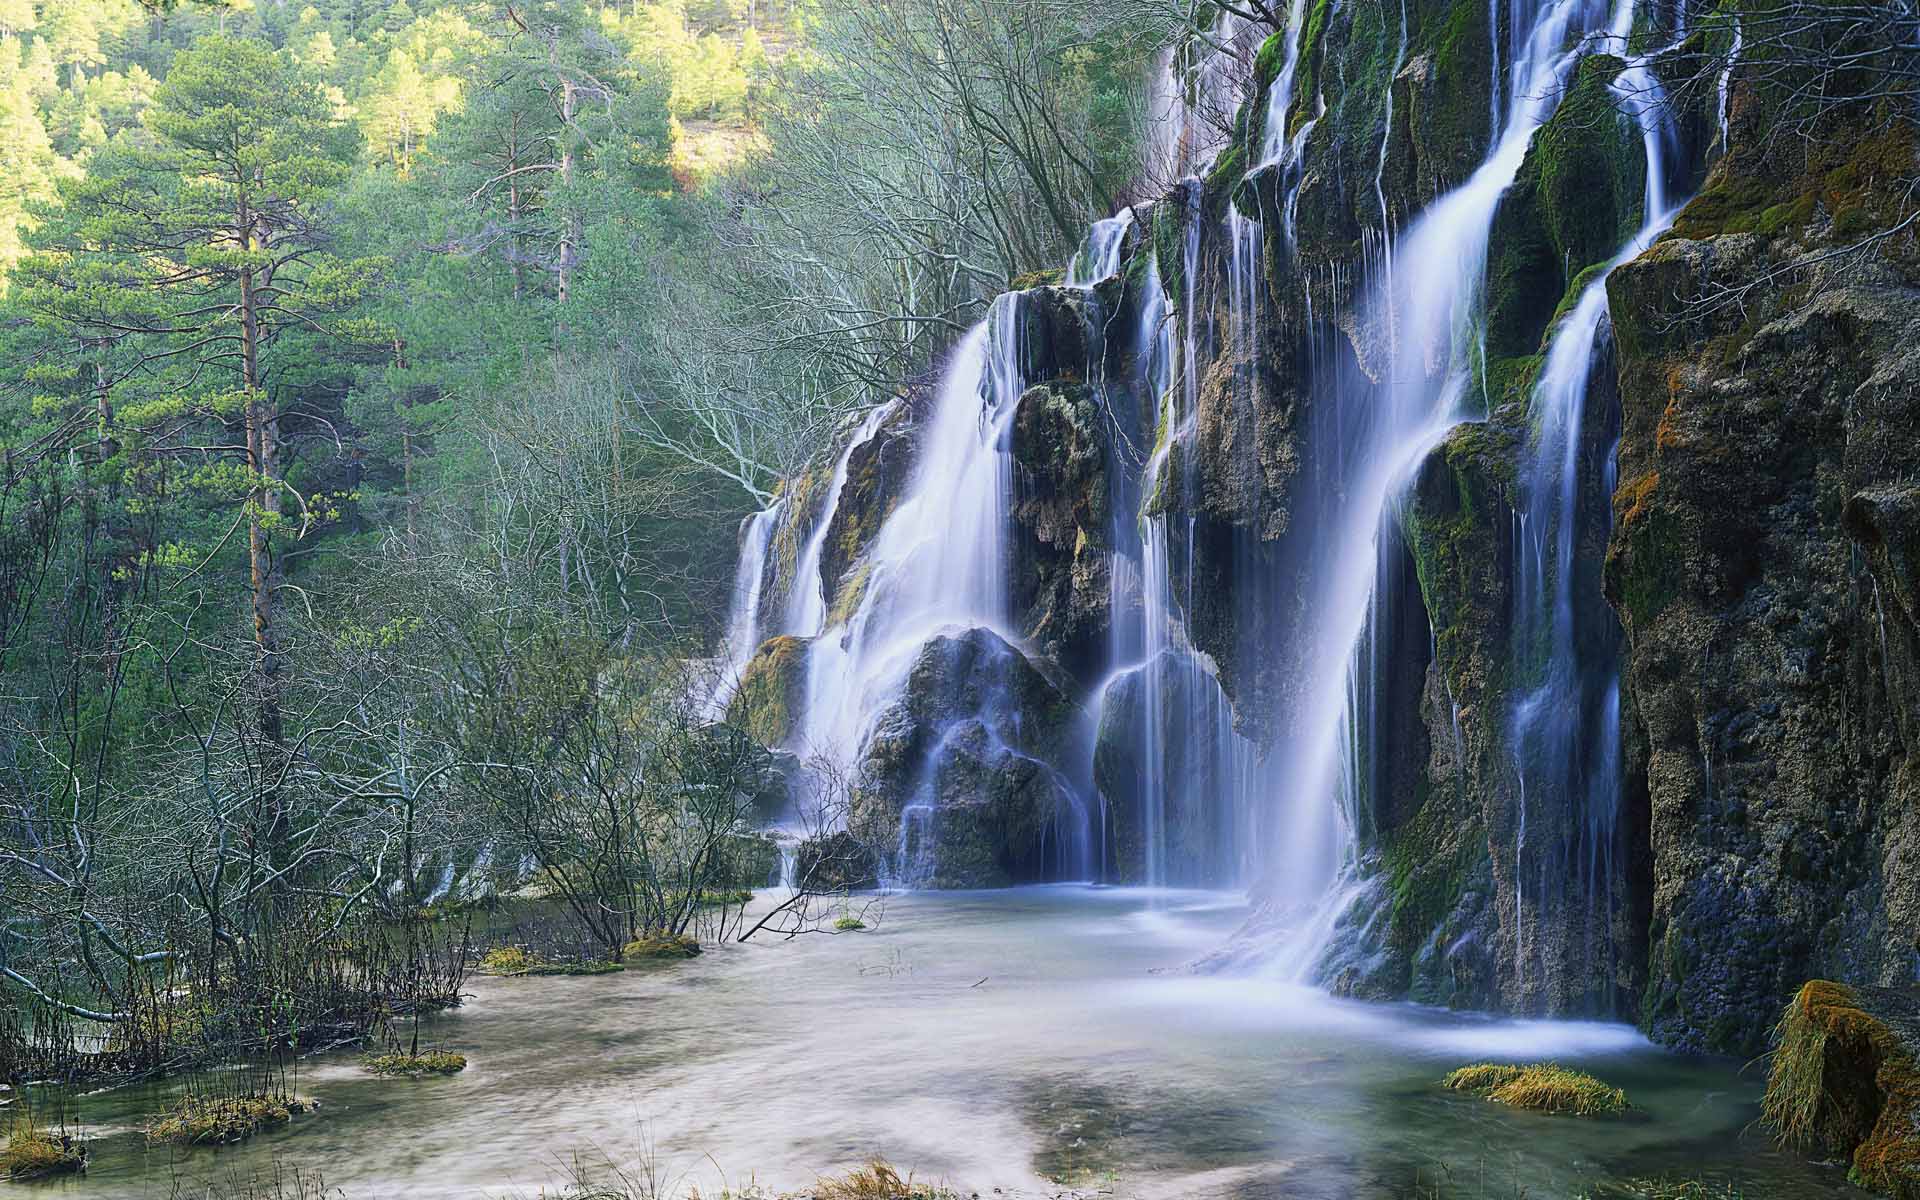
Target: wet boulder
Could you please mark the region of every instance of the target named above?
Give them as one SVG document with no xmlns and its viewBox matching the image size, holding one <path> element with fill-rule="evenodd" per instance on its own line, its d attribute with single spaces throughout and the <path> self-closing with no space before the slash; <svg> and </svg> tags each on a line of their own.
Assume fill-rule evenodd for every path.
<svg viewBox="0 0 1920 1200">
<path fill-rule="evenodd" d="M 1045 667 L 988 629 L 972 628 L 946 631 L 928 640 L 917 655 L 896 702 L 882 712 L 869 733 L 854 790 L 851 825 L 861 839 L 888 854 L 891 878 L 914 887 L 990 887 L 1037 880 L 1060 872 L 1073 846 L 1085 840 L 1084 805 L 1070 771 L 1080 752 L 1083 717 L 1059 669 Z"/>
</svg>

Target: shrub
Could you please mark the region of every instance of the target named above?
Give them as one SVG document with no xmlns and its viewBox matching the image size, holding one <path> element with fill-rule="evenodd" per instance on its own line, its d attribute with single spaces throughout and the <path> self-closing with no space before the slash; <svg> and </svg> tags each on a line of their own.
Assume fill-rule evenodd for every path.
<svg viewBox="0 0 1920 1200">
<path fill-rule="evenodd" d="M 510 974 L 523 973 L 535 964 L 533 958 L 525 949 L 515 946 L 493 948 L 486 952 L 480 960 L 481 970 L 497 974 Z"/>
<path fill-rule="evenodd" d="M 1623 1090 L 1608 1085 L 1587 1074 L 1546 1063 L 1521 1066 L 1486 1063 L 1455 1069 L 1442 1082 L 1446 1088 L 1477 1093 L 1492 1101 L 1539 1112 L 1588 1116 L 1624 1111 L 1631 1107 Z"/>
</svg>

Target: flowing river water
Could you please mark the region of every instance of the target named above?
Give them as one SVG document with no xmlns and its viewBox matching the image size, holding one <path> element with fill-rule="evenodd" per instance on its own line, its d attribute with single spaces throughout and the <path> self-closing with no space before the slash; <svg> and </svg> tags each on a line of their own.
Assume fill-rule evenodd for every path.
<svg viewBox="0 0 1920 1200">
<path fill-rule="evenodd" d="M 1855 1195 L 1837 1168 L 1807 1164 L 1774 1149 L 1757 1123 L 1761 1068 L 1669 1056 L 1622 1024 L 1499 1020 L 1416 1007 L 1345 1002 L 1293 985 L 1191 973 L 1186 966 L 1224 943 L 1247 914 L 1237 894 L 1054 886 L 994 892 L 905 894 L 888 898 L 867 931 L 719 947 L 687 963 L 593 978 L 472 979 L 466 1006 L 432 1024 L 431 1041 L 470 1056 L 470 1068 L 454 1078 L 392 1081 L 367 1077 L 347 1050 L 302 1060 L 297 1087 L 323 1104 L 318 1112 L 236 1148 L 187 1150 L 144 1146 L 137 1125 L 165 1100 L 164 1087 L 126 1088 L 79 1099 L 94 1166 L 81 1180 L 0 1187 L 0 1196 L 169 1197 L 176 1184 L 265 1174 L 276 1162 L 318 1172 L 347 1198 L 529 1196 L 562 1182 L 570 1159 L 655 1167 L 710 1196 L 747 1182 L 792 1189 L 875 1156 L 970 1192 L 1054 1196 L 1069 1188 L 1112 1197 L 1490 1198 L 1634 1195 L 1608 1188 L 1642 1177 L 1698 1178 L 1776 1200 Z M 1550 1059 L 1590 1071 L 1626 1089 L 1636 1109 L 1625 1117 L 1587 1120 L 1519 1112 L 1437 1086 L 1445 1071 L 1470 1061 Z"/>
</svg>

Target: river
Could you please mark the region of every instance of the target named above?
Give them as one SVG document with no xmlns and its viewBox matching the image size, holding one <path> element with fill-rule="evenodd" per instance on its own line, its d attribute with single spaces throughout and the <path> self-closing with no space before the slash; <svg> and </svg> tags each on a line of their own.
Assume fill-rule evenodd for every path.
<svg viewBox="0 0 1920 1200">
<path fill-rule="evenodd" d="M 432 1025 L 431 1041 L 470 1056 L 471 1066 L 455 1078 L 393 1081 L 368 1077 L 346 1051 L 303 1061 L 298 1084 L 322 1109 L 236 1149 L 145 1148 L 137 1125 L 164 1098 L 159 1087 L 122 1089 L 79 1100 L 95 1157 L 84 1180 L 0 1187 L 0 1194 L 155 1197 L 188 1183 L 264 1173 L 276 1162 L 318 1172 L 349 1199 L 531 1195 L 562 1180 L 569 1160 L 642 1165 L 711 1196 L 727 1185 L 798 1187 L 878 1153 L 915 1174 L 973 1191 L 1054 1195 L 1064 1185 L 1121 1197 L 1572 1197 L 1645 1175 L 1699 1177 L 1777 1200 L 1855 1195 L 1838 1172 L 1776 1152 L 1757 1125 L 1760 1069 L 1667 1055 L 1622 1024 L 1498 1020 L 1416 1007 L 1343 1002 L 1294 986 L 1190 974 L 1183 965 L 1225 942 L 1247 913 L 1238 895 L 1057 886 L 996 892 L 903 894 L 889 899 L 869 930 L 711 949 L 696 961 L 596 978 L 472 979 L 468 1004 Z M 1515 1111 L 1436 1085 L 1450 1067 L 1482 1059 L 1556 1059 L 1626 1088 L 1636 1110 L 1624 1118 L 1585 1120 Z"/>
</svg>

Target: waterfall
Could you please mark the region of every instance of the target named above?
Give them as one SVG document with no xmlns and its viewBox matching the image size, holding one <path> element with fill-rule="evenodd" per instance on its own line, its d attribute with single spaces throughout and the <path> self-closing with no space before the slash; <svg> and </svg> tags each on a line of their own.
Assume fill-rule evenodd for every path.
<svg viewBox="0 0 1920 1200">
<path fill-rule="evenodd" d="M 707 707 L 710 719 L 719 720 L 724 716 L 743 671 L 760 643 L 760 613 L 767 552 L 777 526 L 783 505 L 778 499 L 768 508 L 751 514 L 743 520 L 738 540 L 739 557 L 731 594 L 728 623 L 717 676 Z"/>
<path fill-rule="evenodd" d="M 1582 46 L 1568 44 L 1596 15 L 1592 0 L 1556 0 L 1520 17 L 1514 33 L 1522 48 L 1508 60 L 1512 103 L 1485 160 L 1466 181 L 1433 203 L 1409 225 L 1380 261 L 1419 264 L 1419 270 L 1378 269 L 1361 306 L 1361 319 L 1377 344 L 1362 373 L 1314 381 L 1326 445 L 1321 510 L 1307 532 L 1298 572 L 1309 583 L 1304 625 L 1287 648 L 1300 702 L 1288 716 L 1268 771 L 1278 786 L 1273 901 L 1313 913 L 1273 957 L 1269 970 L 1301 979 L 1314 975 L 1333 927 L 1332 913 L 1351 901 L 1356 833 L 1367 765 L 1377 760 L 1379 732 L 1370 720 L 1378 630 L 1389 627 L 1379 580 L 1396 567 L 1398 548 L 1384 533 L 1395 501 L 1412 470 L 1465 414 L 1461 403 L 1473 376 L 1488 242 L 1497 202 L 1518 173 L 1534 133 L 1551 115 Z"/>
<path fill-rule="evenodd" d="M 1517 695 L 1510 718 L 1518 801 L 1514 870 L 1517 973 L 1524 982 L 1543 979 L 1542 964 L 1528 960 L 1546 948 L 1527 928 L 1526 816 L 1530 808 L 1552 804 L 1576 817 L 1569 851 L 1551 843 L 1538 852 L 1541 877 L 1535 919 L 1546 909 L 1547 855 L 1568 853 L 1562 866 L 1584 895 L 1577 948 L 1598 980 L 1612 978 L 1616 823 L 1621 789 L 1619 633 L 1615 617 L 1600 594 L 1597 575 L 1581 566 L 1598 560 L 1592 549 L 1580 554 L 1580 534 L 1603 538 L 1610 528 L 1614 458 L 1610 445 L 1591 471 L 1582 473 L 1582 450 L 1593 446 L 1586 410 L 1595 365 L 1603 359 L 1608 316 L 1606 278 L 1617 265 L 1637 256 L 1670 224 L 1678 208 L 1667 198 L 1667 171 L 1675 135 L 1661 86 L 1644 58 L 1628 62 L 1612 88 L 1641 131 L 1646 174 L 1642 225 L 1585 288 L 1555 330 L 1529 402 L 1536 438 L 1521 471 L 1514 565 L 1516 679 L 1532 682 Z M 1613 17 L 1609 36 L 1623 40 L 1631 29 L 1632 5 L 1624 0 Z M 1598 1007 L 1611 1008 L 1610 993 Z"/>
<path fill-rule="evenodd" d="M 797 636 L 813 636 L 825 629 L 830 601 L 820 569 L 826 542 L 845 489 L 850 462 L 854 454 L 871 440 L 899 402 L 895 401 L 875 407 L 866 415 L 838 457 L 829 482 L 826 504 L 818 517 L 796 562 L 795 577 L 789 590 L 781 632 Z"/>
<path fill-rule="evenodd" d="M 1086 238 L 1069 263 L 1065 280 L 1068 286 L 1085 287 L 1109 278 L 1117 273 L 1125 237 L 1133 222 L 1132 209 L 1123 209 L 1119 214 L 1093 222 Z"/>
<path fill-rule="evenodd" d="M 1263 166 L 1279 161 L 1290 149 L 1286 127 L 1299 60 L 1307 0 L 1291 0 L 1284 32 L 1286 49 L 1281 68 L 1269 87 L 1268 104 L 1259 164 Z M 1298 143 L 1293 143 L 1296 158 Z"/>
</svg>

